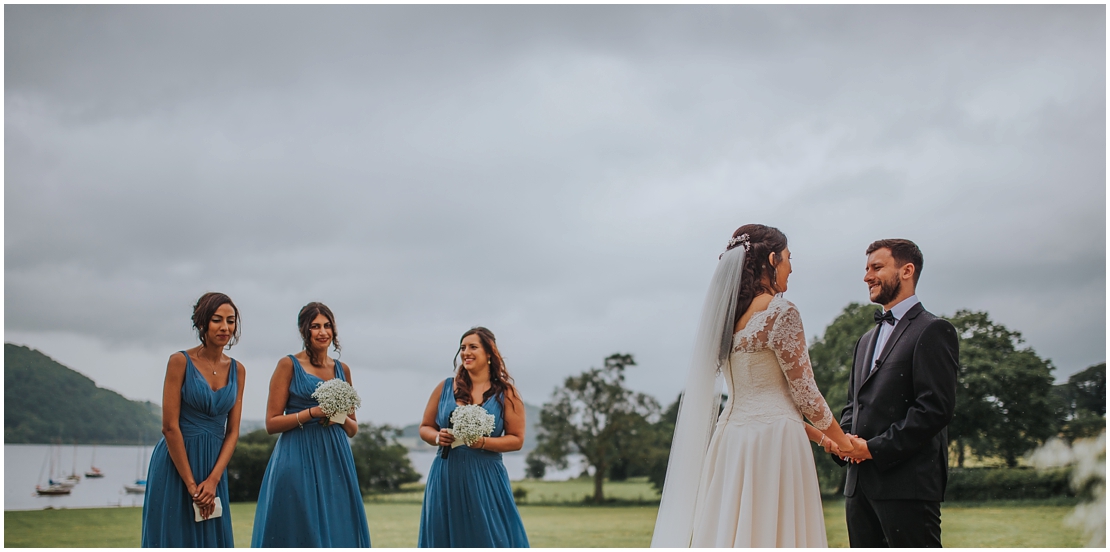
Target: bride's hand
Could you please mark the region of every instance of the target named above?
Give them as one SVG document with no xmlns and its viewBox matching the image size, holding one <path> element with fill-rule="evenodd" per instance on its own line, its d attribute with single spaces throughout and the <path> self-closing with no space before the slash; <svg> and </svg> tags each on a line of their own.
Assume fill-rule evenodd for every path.
<svg viewBox="0 0 1110 552">
<path fill-rule="evenodd" d="M 855 450 L 855 446 L 850 435 L 845 435 L 844 442 L 840 443 L 836 443 L 839 449 L 839 455 L 843 457 L 843 455 L 850 453 Z"/>
</svg>

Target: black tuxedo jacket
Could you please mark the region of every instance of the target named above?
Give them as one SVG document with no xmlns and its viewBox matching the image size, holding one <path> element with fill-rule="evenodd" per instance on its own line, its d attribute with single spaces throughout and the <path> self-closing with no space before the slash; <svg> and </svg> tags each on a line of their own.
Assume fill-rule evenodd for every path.
<svg viewBox="0 0 1110 552">
<path fill-rule="evenodd" d="M 955 329 L 949 322 L 928 312 L 918 302 L 898 321 L 878 358 L 878 365 L 872 373 L 870 367 L 879 326 L 870 329 L 857 343 L 848 385 L 848 401 L 841 415 L 841 426 L 846 433 L 853 433 L 866 440 L 872 459 L 858 464 L 849 464 L 844 494 L 851 498 L 860 487 L 869 499 L 906 499 L 942 501 L 947 481 L 948 455 L 947 425 L 953 417 L 959 364 L 958 339 Z M 846 462 L 834 457 L 842 465 Z"/>
</svg>

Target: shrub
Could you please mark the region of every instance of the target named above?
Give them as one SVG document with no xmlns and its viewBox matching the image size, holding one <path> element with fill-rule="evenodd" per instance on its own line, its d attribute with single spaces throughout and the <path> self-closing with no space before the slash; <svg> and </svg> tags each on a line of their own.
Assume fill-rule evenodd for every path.
<svg viewBox="0 0 1110 552">
<path fill-rule="evenodd" d="M 267 465 L 277 440 L 277 436 L 267 434 L 263 428 L 241 436 L 227 468 L 229 498 L 229 502 L 252 502 L 257 501 Z"/>
<path fill-rule="evenodd" d="M 403 484 L 419 481 L 420 475 L 415 470 L 409 458 L 407 449 L 395 440 L 401 431 L 389 425 L 376 426 L 370 423 L 361 423 L 357 434 L 350 442 L 361 493 L 365 496 L 373 493 L 392 492 L 398 491 Z"/>
<path fill-rule="evenodd" d="M 945 496 L 945 500 L 957 500 L 978 501 L 1002 499 L 1037 499 L 1064 496 L 1072 497 L 1076 495 L 1069 485 L 1070 468 L 1040 471 L 1030 468 L 954 468 L 950 470 Z"/>
<path fill-rule="evenodd" d="M 528 493 L 527 489 L 522 486 L 518 486 L 514 488 L 512 492 L 515 502 L 519 503 L 525 500 Z"/>
</svg>

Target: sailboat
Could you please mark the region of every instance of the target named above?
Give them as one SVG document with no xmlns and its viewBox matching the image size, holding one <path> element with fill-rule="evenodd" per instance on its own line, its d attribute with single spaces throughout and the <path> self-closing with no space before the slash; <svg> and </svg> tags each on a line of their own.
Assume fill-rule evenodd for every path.
<svg viewBox="0 0 1110 552">
<path fill-rule="evenodd" d="M 139 452 L 139 458 L 137 462 L 136 480 L 134 484 L 124 484 L 125 491 L 130 494 L 145 494 L 147 480 L 145 479 L 146 465 L 145 444 L 143 444 Z"/>
<path fill-rule="evenodd" d="M 48 480 L 49 485 L 62 487 L 70 489 L 76 485 L 76 481 L 60 477 L 60 480 L 53 480 L 55 462 L 58 466 L 60 472 L 61 457 L 60 459 L 61 449 L 61 444 L 59 439 L 57 449 L 52 444 L 51 448 L 52 454 L 52 461 L 50 465 L 50 476 Z"/>
<path fill-rule="evenodd" d="M 72 482 L 76 483 L 80 481 L 81 477 L 76 471 L 77 457 L 77 445 L 75 441 L 74 445 L 73 464 L 71 474 L 67 475 L 65 479 Z"/>
<path fill-rule="evenodd" d="M 93 452 L 89 471 L 85 472 L 85 478 L 103 478 L 104 474 L 99 468 L 95 466 L 96 446 L 95 444 Z"/>
<path fill-rule="evenodd" d="M 69 495 L 72 489 L 72 484 L 68 485 L 57 483 L 53 481 L 54 471 L 54 448 L 52 445 L 49 449 L 42 468 L 40 472 L 39 480 L 41 484 L 43 472 L 49 463 L 49 485 L 45 487 L 38 483 L 35 488 L 36 494 L 40 496 Z"/>
</svg>

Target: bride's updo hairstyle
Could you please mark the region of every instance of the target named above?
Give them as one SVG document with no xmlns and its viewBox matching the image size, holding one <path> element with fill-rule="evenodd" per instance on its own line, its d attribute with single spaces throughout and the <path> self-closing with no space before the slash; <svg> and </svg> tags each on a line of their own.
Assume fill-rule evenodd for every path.
<svg viewBox="0 0 1110 552">
<path fill-rule="evenodd" d="M 733 234 L 734 239 L 747 234 L 748 241 L 737 241 L 725 251 L 738 247 L 748 247 L 745 257 L 741 284 L 738 294 L 734 324 L 747 311 L 755 297 L 763 293 L 774 294 L 780 292 L 774 287 L 777 280 L 776 265 L 782 262 L 782 254 L 787 246 L 787 237 L 776 228 L 758 224 L 749 224 L 740 227 Z M 775 256 L 775 265 L 768 262 L 772 252 Z"/>
<path fill-rule="evenodd" d="M 318 302 L 312 302 L 301 308 L 298 317 L 298 324 L 305 351 L 309 358 L 311 364 L 315 366 L 322 366 L 323 359 L 318 359 L 311 346 L 311 325 L 317 316 L 321 314 L 325 316 L 332 325 L 331 332 L 333 348 L 337 353 L 341 351 L 335 319 L 333 314 L 329 307 L 322 303 Z"/>
<path fill-rule="evenodd" d="M 477 335 L 483 348 L 489 359 L 490 379 L 490 387 L 483 395 L 483 403 L 493 396 L 497 396 L 499 402 L 504 409 L 503 394 L 511 390 L 515 393 L 515 389 L 512 378 L 507 371 L 504 360 L 497 347 L 494 334 L 485 327 L 473 327 L 460 337 L 460 347 L 457 351 L 453 363 L 456 370 L 454 395 L 457 402 L 466 405 L 472 404 L 472 382 L 466 369 L 458 361 L 462 340 L 471 335 Z"/>
</svg>

